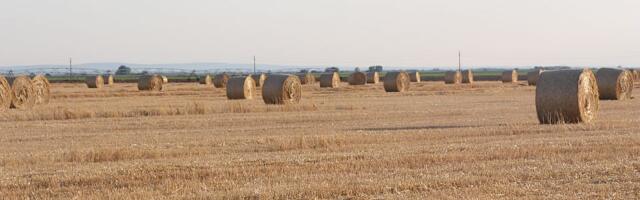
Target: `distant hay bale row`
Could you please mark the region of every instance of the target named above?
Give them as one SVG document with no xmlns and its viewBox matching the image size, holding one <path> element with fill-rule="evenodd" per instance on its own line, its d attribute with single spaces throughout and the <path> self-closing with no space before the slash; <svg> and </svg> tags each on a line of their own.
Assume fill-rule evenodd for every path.
<svg viewBox="0 0 640 200">
<path fill-rule="evenodd" d="M 316 80 L 315 81 L 315 76 L 311 73 L 300 73 L 302 74 L 298 74 L 298 76 L 300 80 L 301 84 L 307 84 L 312 85 L 310 84 L 315 84 Z"/>
<path fill-rule="evenodd" d="M 365 85 L 367 82 L 367 76 L 365 73 L 361 72 L 354 72 L 349 76 L 348 81 L 349 85 Z"/>
<path fill-rule="evenodd" d="M 199 83 L 201 84 L 208 85 L 212 85 L 213 83 L 211 76 L 208 74 L 206 75 L 205 76 L 200 78 Z"/>
<path fill-rule="evenodd" d="M 302 96 L 302 88 L 300 80 L 298 76 L 292 75 L 269 75 L 266 79 L 263 87 L 262 92 L 263 101 L 267 104 L 291 104 L 298 103 Z"/>
<path fill-rule="evenodd" d="M 167 76 L 162 75 L 161 78 L 162 78 L 162 82 L 165 83 L 169 83 L 169 80 Z"/>
<path fill-rule="evenodd" d="M 13 92 L 12 88 L 5 77 L 0 75 L 0 110 L 5 110 L 10 108 L 13 97 Z"/>
<path fill-rule="evenodd" d="M 367 72 L 366 76 L 367 82 L 367 83 L 374 84 L 375 84 L 379 83 L 380 79 L 379 74 L 378 72 Z"/>
<path fill-rule="evenodd" d="M 254 79 L 255 85 L 257 87 L 262 87 L 264 84 L 265 78 L 266 80 L 267 75 L 263 73 L 259 74 L 254 74 L 250 76 Z"/>
<path fill-rule="evenodd" d="M 502 82 L 505 83 L 517 83 L 518 81 L 518 74 L 516 70 L 515 69 L 513 70 L 508 70 L 503 72 L 502 75 Z"/>
<path fill-rule="evenodd" d="M 470 69 L 468 70 L 463 70 L 462 73 L 462 83 L 467 84 L 472 84 L 474 81 L 474 77 L 473 73 Z"/>
<path fill-rule="evenodd" d="M 340 82 L 340 77 L 338 72 L 332 72 L 328 73 L 322 73 L 319 79 L 321 89 L 322 88 L 335 88 L 339 87 Z"/>
<path fill-rule="evenodd" d="M 527 73 L 527 79 L 528 85 L 533 86 L 535 86 L 536 85 L 541 73 L 544 71 L 541 69 L 533 69 L 533 70 Z"/>
<path fill-rule="evenodd" d="M 33 107 L 36 103 L 36 93 L 32 81 L 29 77 L 25 76 L 19 76 L 17 77 L 9 78 L 7 83 L 11 86 L 12 98 L 10 108 L 23 109 L 29 109 Z"/>
<path fill-rule="evenodd" d="M 214 80 L 213 78 L 213 83 L 216 88 L 226 88 L 227 83 L 230 77 L 225 73 L 221 73 L 223 74 L 219 74 L 215 75 Z"/>
<path fill-rule="evenodd" d="M 251 76 L 246 76 L 244 77 L 237 77 L 229 79 L 227 83 L 226 90 L 227 98 L 230 99 L 253 99 L 255 92 L 256 88 L 256 84 L 254 80 Z"/>
<path fill-rule="evenodd" d="M 405 72 L 389 72 L 385 75 L 384 80 L 384 88 L 386 92 L 405 92 L 409 90 L 410 84 L 410 79 L 409 75 Z"/>
<path fill-rule="evenodd" d="M 141 91 L 162 91 L 164 82 L 162 76 L 155 74 L 153 75 L 149 75 L 141 76 L 138 80 L 138 89 Z"/>
<path fill-rule="evenodd" d="M 460 71 L 456 70 L 457 71 L 449 71 L 445 72 L 445 76 L 444 78 L 445 84 L 459 84 L 462 82 L 463 76 L 462 78 L 462 74 Z"/>
<path fill-rule="evenodd" d="M 50 90 L 50 83 L 47 78 L 43 75 L 36 75 L 36 76 L 32 78 L 32 82 L 35 94 L 35 103 L 36 105 L 47 104 L 49 103 L 51 97 Z"/>
<path fill-rule="evenodd" d="M 632 93 L 634 81 L 633 82 L 634 76 L 631 72 L 627 70 L 608 68 L 602 68 L 597 71 L 596 76 L 598 88 L 599 89 L 600 99 L 607 100 L 623 100 L 630 99 Z"/>
<path fill-rule="evenodd" d="M 538 119 L 541 124 L 573 123 L 586 122 L 590 122 L 594 120 L 599 108 L 599 96 L 598 85 L 595 77 L 592 71 L 588 69 L 582 70 L 568 70 L 548 71 L 540 74 L 540 77 L 537 82 L 536 95 L 536 108 Z"/>
<path fill-rule="evenodd" d="M 99 75 L 95 75 L 97 76 L 87 76 L 85 80 L 86 85 L 87 83 L 88 88 L 103 88 L 103 87 L 105 83 L 103 76 Z"/>
<path fill-rule="evenodd" d="M 414 71 L 416 72 L 409 73 L 410 78 L 410 82 L 421 82 L 421 76 L 419 72 L 418 71 Z"/>
</svg>

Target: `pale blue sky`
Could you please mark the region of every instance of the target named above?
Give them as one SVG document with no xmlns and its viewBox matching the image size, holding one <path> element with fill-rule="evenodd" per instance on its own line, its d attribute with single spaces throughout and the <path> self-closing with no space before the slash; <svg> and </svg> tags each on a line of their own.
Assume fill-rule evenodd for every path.
<svg viewBox="0 0 640 200">
<path fill-rule="evenodd" d="M 0 0 L 0 65 L 63 64 L 71 56 L 78 63 L 111 61 L 141 63 L 218 62 L 250 63 L 253 55 L 257 55 L 260 63 L 299 65 L 349 65 L 366 66 L 376 64 L 402 66 L 452 66 L 457 64 L 457 50 L 463 50 L 464 64 L 477 66 L 498 65 L 548 65 L 561 64 L 577 66 L 613 65 L 640 66 L 640 0 L 399 0 L 395 1 L 363 0 L 123 0 Z"/>
</svg>

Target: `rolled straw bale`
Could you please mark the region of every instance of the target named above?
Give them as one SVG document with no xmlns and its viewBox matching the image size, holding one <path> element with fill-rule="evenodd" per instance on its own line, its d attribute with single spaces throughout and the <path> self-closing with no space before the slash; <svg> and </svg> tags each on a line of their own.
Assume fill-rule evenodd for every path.
<svg viewBox="0 0 640 200">
<path fill-rule="evenodd" d="M 95 76 L 87 76 L 85 80 L 86 84 L 87 84 L 88 88 L 102 88 L 105 82 L 103 76 L 99 75 Z"/>
<path fill-rule="evenodd" d="M 349 85 L 365 85 L 367 82 L 367 76 L 365 73 L 361 72 L 354 72 L 349 76 L 348 81 Z"/>
<path fill-rule="evenodd" d="M 298 74 L 298 76 L 301 82 L 301 84 L 315 84 L 316 80 L 314 75 L 310 73 L 300 73 L 302 74 Z"/>
<path fill-rule="evenodd" d="M 582 70 L 568 70 L 548 71 L 541 73 L 537 82 L 536 95 L 536 107 L 538 119 L 541 124 L 574 123 L 584 122 L 589 123 L 595 119 L 599 106 L 599 98 L 598 85 L 595 77 L 592 71 L 587 68 Z"/>
<path fill-rule="evenodd" d="M 405 72 L 388 72 L 384 77 L 384 88 L 386 92 L 404 92 L 409 90 L 410 86 L 410 79 L 409 75 Z"/>
<path fill-rule="evenodd" d="M 12 99 L 13 99 L 13 95 L 12 88 L 9 83 L 5 77 L 0 75 L 0 110 L 5 110 L 10 108 Z"/>
<path fill-rule="evenodd" d="M 8 79 L 8 81 L 11 86 L 12 97 L 11 104 L 10 108 L 24 109 L 28 109 L 32 108 L 35 104 L 36 98 L 36 94 L 34 89 L 33 84 L 30 78 L 26 76 L 19 76 L 12 78 Z"/>
<path fill-rule="evenodd" d="M 48 104 L 50 100 L 51 96 L 50 93 L 50 84 L 47 78 L 43 75 L 36 75 L 36 76 L 32 78 L 32 83 L 34 88 L 35 96 L 36 99 L 35 102 L 37 105 L 42 104 Z"/>
<path fill-rule="evenodd" d="M 341 83 L 340 77 L 338 72 L 332 72 L 328 73 L 322 73 L 319 79 L 320 85 L 321 88 L 325 88 L 327 87 L 331 88 L 335 88 L 339 87 L 340 81 Z"/>
<path fill-rule="evenodd" d="M 106 74 L 103 76 L 104 80 L 104 84 L 107 85 L 113 85 L 114 83 L 114 76 L 110 74 Z"/>
<path fill-rule="evenodd" d="M 267 104 L 292 104 L 297 103 L 300 101 L 302 94 L 301 84 L 298 76 L 292 75 L 269 75 L 265 81 L 262 92 L 263 101 Z"/>
<path fill-rule="evenodd" d="M 254 79 L 254 80 L 256 87 L 262 87 L 264 84 L 265 78 L 266 80 L 267 75 L 263 73 L 259 74 L 254 74 L 250 76 Z"/>
<path fill-rule="evenodd" d="M 515 70 L 511 70 L 503 71 L 502 76 L 502 82 L 505 83 L 516 83 L 518 80 L 518 74 L 516 70 L 514 69 Z"/>
<path fill-rule="evenodd" d="M 208 74 L 200 78 L 199 83 L 202 84 L 208 85 L 212 85 L 213 83 L 211 76 Z"/>
<path fill-rule="evenodd" d="M 533 70 L 527 73 L 527 81 L 529 86 L 534 86 L 536 85 L 541 73 L 544 71 L 541 69 L 533 69 Z"/>
<path fill-rule="evenodd" d="M 162 76 L 155 74 L 153 75 L 146 75 L 139 77 L 138 82 L 138 89 L 142 91 L 142 90 L 157 91 L 162 91 L 164 82 Z"/>
<path fill-rule="evenodd" d="M 409 73 L 410 77 L 410 81 L 413 82 L 421 82 L 421 76 L 419 72 L 417 71 Z"/>
<path fill-rule="evenodd" d="M 367 72 L 367 83 L 376 84 L 381 81 L 380 80 L 379 73 L 377 72 Z"/>
<path fill-rule="evenodd" d="M 449 71 L 445 72 L 445 76 L 444 78 L 445 84 L 460 84 L 462 81 L 462 75 L 460 71 L 456 70 L 457 71 Z"/>
<path fill-rule="evenodd" d="M 468 69 L 469 70 L 463 70 L 462 73 L 462 83 L 468 84 L 472 84 L 474 81 L 474 76 L 472 70 Z"/>
<path fill-rule="evenodd" d="M 162 78 L 162 82 L 164 83 L 168 83 L 169 81 L 168 77 L 163 75 L 160 77 Z"/>
<path fill-rule="evenodd" d="M 223 74 L 219 74 L 215 75 L 214 80 L 213 78 L 213 83 L 216 88 L 226 88 L 227 83 L 229 79 L 229 75 L 225 74 L 227 73 L 221 73 Z"/>
<path fill-rule="evenodd" d="M 245 76 L 247 77 L 237 77 L 229 79 L 226 88 L 226 92 L 228 99 L 253 99 L 255 92 L 256 88 L 254 79 L 250 76 Z"/>
<path fill-rule="evenodd" d="M 596 78 L 600 96 L 599 95 L 600 99 L 605 100 L 623 100 L 630 99 L 632 94 L 633 86 L 633 75 L 629 71 L 621 69 L 605 68 L 600 68 L 596 74 Z"/>
</svg>

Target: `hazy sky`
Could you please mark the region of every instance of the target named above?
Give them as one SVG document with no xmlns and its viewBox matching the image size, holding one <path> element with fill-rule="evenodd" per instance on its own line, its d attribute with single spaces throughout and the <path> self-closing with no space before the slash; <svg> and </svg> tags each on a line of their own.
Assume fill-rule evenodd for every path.
<svg viewBox="0 0 640 200">
<path fill-rule="evenodd" d="M 253 55 L 257 55 L 259 63 L 299 65 L 342 65 L 365 66 L 376 64 L 392 66 L 457 66 L 457 51 L 462 49 L 464 65 L 484 66 L 491 65 L 547 65 L 560 64 L 577 66 L 615 65 L 640 66 L 640 0 L 378 0 L 110 0 L 0 0 L 0 65 L 49 64 L 63 64 L 72 56 L 77 63 L 97 62 L 168 63 L 197 62 L 218 62 L 251 63 Z"/>
</svg>

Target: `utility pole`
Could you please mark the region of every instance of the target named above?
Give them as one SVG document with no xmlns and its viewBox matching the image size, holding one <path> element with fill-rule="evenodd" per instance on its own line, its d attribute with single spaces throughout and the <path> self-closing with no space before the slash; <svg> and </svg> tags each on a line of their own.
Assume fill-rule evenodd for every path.
<svg viewBox="0 0 640 200">
<path fill-rule="evenodd" d="M 461 53 L 459 50 L 459 54 L 458 57 L 459 55 L 459 60 L 458 71 L 461 71 Z"/>
<path fill-rule="evenodd" d="M 253 73 L 256 74 L 256 58 L 254 55 L 253 60 Z"/>
<path fill-rule="evenodd" d="M 69 81 L 71 81 L 72 77 L 72 59 L 70 56 L 69 61 Z"/>
</svg>

